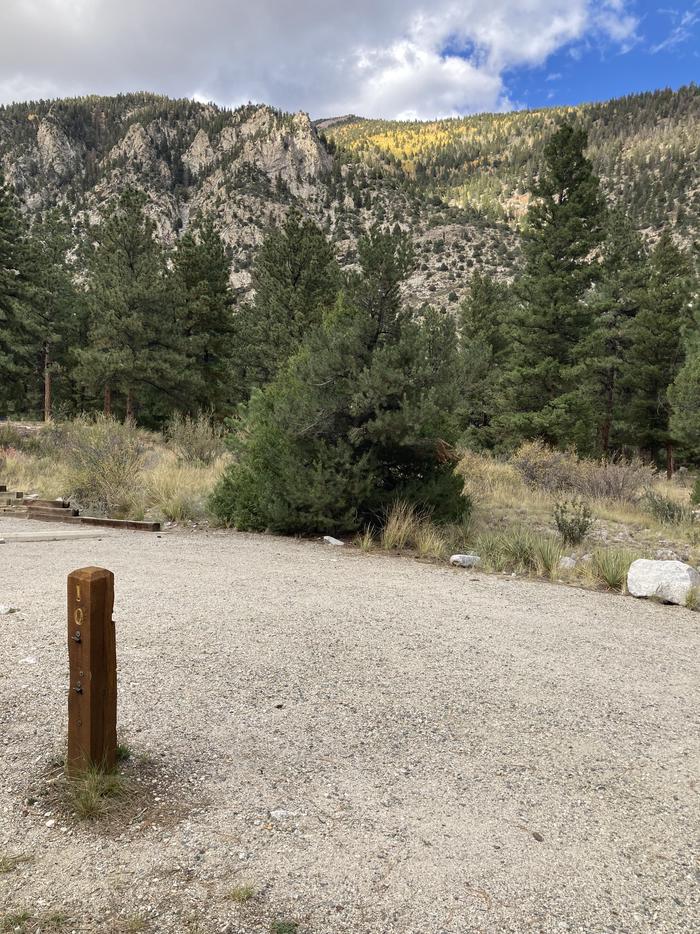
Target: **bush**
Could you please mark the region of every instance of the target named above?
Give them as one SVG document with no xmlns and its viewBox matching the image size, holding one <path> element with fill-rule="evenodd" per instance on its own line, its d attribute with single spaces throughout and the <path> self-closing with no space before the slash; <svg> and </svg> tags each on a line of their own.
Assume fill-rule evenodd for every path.
<svg viewBox="0 0 700 934">
<path fill-rule="evenodd" d="M 134 509 L 140 494 L 144 457 L 147 447 L 144 437 L 132 423 L 121 423 L 112 418 L 99 415 L 92 419 L 82 417 L 64 425 L 55 438 L 56 444 L 62 446 L 68 469 L 69 493 L 83 506 L 115 518 L 128 516 Z"/>
<path fill-rule="evenodd" d="M 235 439 L 236 457 L 214 495 L 213 508 L 222 521 L 252 530 L 341 533 L 355 531 L 399 498 L 429 510 L 434 519 L 459 519 L 466 509 L 455 474 L 451 446 L 459 435 L 457 412 L 462 376 L 454 318 L 427 307 L 419 312 L 402 307 L 400 285 L 412 268 L 413 257 L 408 238 L 397 231 L 384 234 L 377 225 L 358 240 L 359 272 L 352 276 L 332 307 L 328 302 L 320 321 L 300 333 L 301 340 L 272 381 L 250 396 Z"/>
<path fill-rule="evenodd" d="M 648 487 L 655 475 L 655 471 L 638 460 L 599 461 L 579 459 L 573 451 L 563 452 L 550 448 L 540 441 L 533 441 L 522 444 L 510 461 L 529 487 L 553 494 L 573 493 L 583 497 L 633 503 L 644 488 Z"/>
<path fill-rule="evenodd" d="M 174 413 L 166 424 L 164 433 L 166 438 L 178 453 L 180 460 L 189 463 L 211 464 L 224 454 L 225 448 L 223 428 L 213 422 L 211 415 L 200 411 L 195 417 Z"/>
<path fill-rule="evenodd" d="M 698 475 L 695 480 L 691 494 L 691 502 L 695 505 L 700 505 L 700 475 Z"/>
<path fill-rule="evenodd" d="M 656 492 L 649 490 L 644 494 L 641 505 L 649 513 L 659 522 L 663 524 L 676 525 L 692 522 L 694 518 L 692 510 L 684 504 Z"/>
<path fill-rule="evenodd" d="M 558 531 L 564 543 L 568 545 L 576 545 L 582 542 L 594 524 L 594 518 L 591 508 L 585 501 L 578 499 L 559 501 L 554 505 L 553 516 Z"/>
<path fill-rule="evenodd" d="M 639 556 L 633 552 L 623 548 L 610 548 L 597 549 L 593 552 L 590 565 L 590 570 L 594 580 L 605 586 L 610 590 L 622 593 L 625 589 L 628 571 L 631 564 Z"/>
<path fill-rule="evenodd" d="M 9 448 L 18 450 L 22 448 L 23 438 L 21 434 L 14 425 L 6 423 L 0 423 L 0 448 Z"/>
</svg>

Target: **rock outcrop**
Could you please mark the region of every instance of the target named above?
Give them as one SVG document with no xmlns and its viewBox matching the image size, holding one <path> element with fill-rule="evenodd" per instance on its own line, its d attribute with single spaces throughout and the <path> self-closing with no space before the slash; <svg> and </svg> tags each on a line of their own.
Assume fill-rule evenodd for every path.
<svg viewBox="0 0 700 934">
<path fill-rule="evenodd" d="M 64 180 L 73 175 L 77 168 L 79 160 L 79 156 L 76 150 L 70 143 L 65 133 L 51 118 L 40 120 L 37 132 L 37 144 L 40 166 L 45 173 L 53 173 L 59 180 Z"/>
</svg>

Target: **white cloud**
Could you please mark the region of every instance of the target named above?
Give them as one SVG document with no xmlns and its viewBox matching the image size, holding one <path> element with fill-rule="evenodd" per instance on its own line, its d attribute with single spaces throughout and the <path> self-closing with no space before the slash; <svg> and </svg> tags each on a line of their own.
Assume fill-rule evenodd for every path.
<svg viewBox="0 0 700 934">
<path fill-rule="evenodd" d="M 234 104 L 250 99 L 263 100 L 286 109 L 307 109 L 315 116 L 352 112 L 373 116 L 431 117 L 510 106 L 504 76 L 509 69 L 542 65 L 554 51 L 582 40 L 612 42 L 621 47 L 634 40 L 637 23 L 622 0 L 404 0 L 295 0 L 196 0 L 26 0 L 3 0 L 3 27 L 0 36 L 0 101 L 41 96 L 145 90 Z"/>
<path fill-rule="evenodd" d="M 658 11 L 670 14 L 676 24 L 664 40 L 651 47 L 652 54 L 673 49 L 691 39 L 700 20 L 700 3 L 696 2 L 693 8 L 680 13 L 676 11 Z"/>
</svg>

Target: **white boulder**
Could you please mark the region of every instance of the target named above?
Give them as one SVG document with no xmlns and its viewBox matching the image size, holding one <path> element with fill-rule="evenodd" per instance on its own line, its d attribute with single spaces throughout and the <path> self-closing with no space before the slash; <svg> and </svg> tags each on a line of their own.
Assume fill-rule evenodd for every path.
<svg viewBox="0 0 700 934">
<path fill-rule="evenodd" d="M 478 555 L 470 554 L 456 554 L 451 556 L 450 563 L 455 566 L 467 568 L 476 567 L 482 562 Z"/>
<path fill-rule="evenodd" d="M 691 589 L 700 588 L 700 573 L 693 567 L 677 560 L 661 560 L 639 559 L 633 562 L 628 571 L 627 582 L 628 593 L 636 597 L 654 597 L 665 602 L 684 606 Z"/>
<path fill-rule="evenodd" d="M 577 563 L 575 558 L 570 556 L 565 556 L 560 559 L 558 567 L 562 570 L 571 570 L 575 568 Z"/>
</svg>

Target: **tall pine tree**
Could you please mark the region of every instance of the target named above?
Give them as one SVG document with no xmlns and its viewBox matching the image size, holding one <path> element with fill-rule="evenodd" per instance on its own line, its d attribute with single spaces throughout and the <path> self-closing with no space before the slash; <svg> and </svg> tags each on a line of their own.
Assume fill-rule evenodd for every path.
<svg viewBox="0 0 700 934">
<path fill-rule="evenodd" d="M 575 350 L 576 364 L 573 370 L 578 385 L 577 406 L 581 414 L 580 424 L 588 423 L 590 429 L 579 438 L 579 446 L 583 453 L 598 453 L 606 457 L 619 450 L 624 440 L 622 429 L 625 396 L 620 376 L 629 347 L 629 335 L 631 323 L 642 305 L 649 276 L 648 258 L 640 236 L 626 215 L 620 210 L 613 210 L 608 216 L 605 239 L 601 251 L 600 277 L 587 298 L 587 307 L 591 317 L 591 326 Z"/>
<path fill-rule="evenodd" d="M 599 183 L 584 152 L 587 142 L 586 131 L 564 124 L 545 145 L 545 165 L 534 190 L 523 240 L 525 270 L 517 285 L 519 305 L 515 312 L 511 331 L 512 358 L 507 377 L 508 392 L 507 411 L 499 422 L 512 440 L 538 436 L 555 446 L 575 442 L 581 431 L 573 371 L 576 349 L 590 328 L 590 312 L 582 300 L 597 275 L 598 267 L 593 254 L 601 241 L 604 204 L 599 191 Z"/>
<path fill-rule="evenodd" d="M 471 277 L 466 295 L 460 307 L 458 318 L 460 342 L 460 353 L 463 369 L 463 399 L 461 416 L 470 444 L 493 446 L 498 440 L 491 428 L 492 420 L 499 410 L 502 394 L 503 368 L 507 362 L 510 350 L 508 338 L 508 317 L 511 294 L 509 286 L 477 270 Z"/>
<path fill-rule="evenodd" d="M 670 477 L 674 471 L 674 437 L 670 426 L 671 404 L 669 388 L 679 374 L 684 362 L 688 328 L 692 322 L 691 293 L 691 268 L 688 256 L 676 246 L 669 231 L 664 230 L 651 255 L 649 282 L 641 308 L 629 327 L 629 348 L 623 368 L 622 379 L 626 392 L 625 425 L 628 441 L 656 460 L 661 449 L 665 449 L 667 473 Z"/>
<path fill-rule="evenodd" d="M 231 390 L 231 363 L 234 326 L 232 305 L 233 299 L 229 281 L 230 257 L 223 241 L 210 220 L 205 219 L 192 227 L 181 239 L 174 254 L 169 285 L 173 293 L 177 329 L 181 337 L 186 363 L 182 377 L 188 388 L 188 411 L 211 409 L 217 417 L 229 413 L 232 407 Z"/>
<path fill-rule="evenodd" d="M 271 380 L 299 345 L 310 329 L 320 324 L 322 312 L 333 305 L 340 285 L 340 272 L 331 247 L 322 231 L 311 220 L 303 220 L 299 213 L 293 209 L 280 228 L 273 230 L 263 243 L 256 258 L 251 282 L 255 293 L 253 301 L 242 308 L 236 316 L 234 341 L 235 367 L 240 379 L 240 393 L 245 399 L 252 387 L 264 385 Z"/>
<path fill-rule="evenodd" d="M 117 395 L 127 418 L 135 417 L 137 404 L 141 403 L 146 420 L 157 421 L 171 408 L 187 406 L 187 387 L 182 378 L 187 361 L 172 305 L 172 293 L 167 287 L 164 251 L 155 238 L 155 226 L 145 213 L 146 199 L 142 193 L 127 189 L 116 203 L 106 210 L 101 224 L 94 232 L 95 242 L 88 260 L 88 299 L 90 311 L 89 344 L 79 352 L 78 376 L 81 382 L 95 393 L 102 391 L 105 413 L 111 413 Z"/>
<path fill-rule="evenodd" d="M 44 421 L 50 420 L 56 398 L 63 408 L 72 409 L 75 402 L 76 388 L 71 378 L 74 361 L 74 352 L 85 326 L 85 306 L 84 297 L 75 285 L 73 270 L 67 260 L 68 253 L 76 247 L 69 217 L 59 209 L 52 209 L 44 214 L 34 225 L 31 232 L 30 251 L 34 296 L 31 315 L 32 329 L 36 343 L 37 383 L 41 385 L 41 405 Z"/>
<path fill-rule="evenodd" d="M 5 414 L 25 412 L 35 369 L 36 336 L 32 326 L 31 314 L 33 295 L 28 235 L 14 196 L 0 175 L 0 405 Z"/>
</svg>

